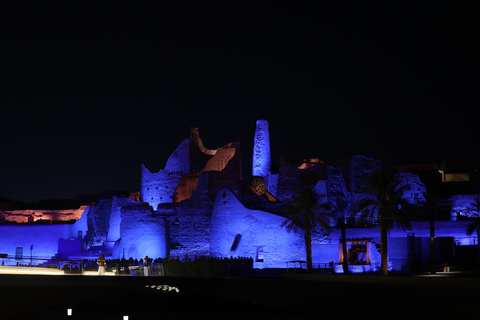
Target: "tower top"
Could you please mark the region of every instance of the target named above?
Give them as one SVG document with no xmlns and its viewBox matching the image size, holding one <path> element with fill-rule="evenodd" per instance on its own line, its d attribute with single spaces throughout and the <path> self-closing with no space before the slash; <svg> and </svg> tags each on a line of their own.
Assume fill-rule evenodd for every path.
<svg viewBox="0 0 480 320">
<path fill-rule="evenodd" d="M 269 132 L 269 125 L 267 120 L 257 120 L 254 141 L 253 159 L 252 168 L 252 176 L 262 176 L 267 180 L 270 173 L 271 163 L 270 147 Z"/>
</svg>

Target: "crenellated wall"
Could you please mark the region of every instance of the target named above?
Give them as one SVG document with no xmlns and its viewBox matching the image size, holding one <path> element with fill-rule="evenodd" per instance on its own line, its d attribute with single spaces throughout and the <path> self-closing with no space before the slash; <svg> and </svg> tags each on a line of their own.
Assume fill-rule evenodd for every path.
<svg viewBox="0 0 480 320">
<path fill-rule="evenodd" d="M 152 173 L 142 165 L 141 188 L 141 200 L 150 204 L 155 210 L 160 203 L 170 203 L 173 201 L 175 190 L 184 173 L 181 171 L 174 171 L 162 170 L 157 173 Z"/>
</svg>

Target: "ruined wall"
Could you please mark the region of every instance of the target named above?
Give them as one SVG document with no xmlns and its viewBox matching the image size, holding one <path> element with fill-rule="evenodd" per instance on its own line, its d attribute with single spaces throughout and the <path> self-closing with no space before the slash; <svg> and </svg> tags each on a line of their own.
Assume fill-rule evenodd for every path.
<svg viewBox="0 0 480 320">
<path fill-rule="evenodd" d="M 240 156 L 238 150 L 240 145 L 236 144 L 229 148 L 221 149 L 216 150 L 215 155 L 210 159 L 202 170 L 194 173 L 183 175 L 175 190 L 174 195 L 173 202 L 179 202 L 190 198 L 193 194 L 197 187 L 197 184 L 201 174 L 209 172 L 212 178 L 208 180 L 213 182 L 210 186 L 210 189 L 213 194 L 212 200 L 218 190 L 217 184 L 224 186 L 234 187 L 238 190 L 240 189 L 241 171 Z M 231 163 L 232 159 L 236 160 Z"/>
<path fill-rule="evenodd" d="M 268 185 L 267 187 L 269 192 L 270 192 L 275 198 L 277 193 L 278 179 L 278 174 L 270 174 L 268 181 Z"/>
<path fill-rule="evenodd" d="M 155 210 L 159 203 L 169 203 L 173 201 L 175 189 L 183 175 L 183 171 L 174 171 L 162 170 L 157 173 L 152 173 L 142 165 L 141 186 L 141 198 L 143 202 L 148 202 Z"/>
<path fill-rule="evenodd" d="M 341 169 L 336 167 L 328 166 L 328 176 L 326 184 L 327 194 L 328 201 L 336 207 L 340 206 L 338 202 L 344 199 L 348 199 L 349 195 L 347 191 L 345 182 L 342 173 Z"/>
<path fill-rule="evenodd" d="M 299 169 L 295 163 L 285 161 L 285 159 L 281 157 L 279 167 L 279 172 L 277 190 L 277 197 L 280 201 L 285 202 L 291 201 L 293 195 L 300 187 L 309 186 L 314 188 L 319 180 L 327 180 L 327 167 L 323 164 L 319 163 L 304 169 Z"/>
<path fill-rule="evenodd" d="M 190 155 L 190 139 L 183 139 L 177 148 L 170 156 L 165 166 L 164 170 L 169 171 L 176 171 L 184 173 L 188 173 L 191 172 Z"/>
<path fill-rule="evenodd" d="M 303 235 L 295 232 L 289 232 L 280 225 L 286 219 L 274 214 L 256 210 L 248 210 L 229 189 L 222 189 L 217 195 L 211 221 L 210 249 L 211 255 L 219 257 L 250 257 L 254 259 L 254 268 L 284 268 L 287 261 L 296 260 L 305 260 L 305 255 Z"/>
<path fill-rule="evenodd" d="M 352 157 L 352 172 L 351 170 L 352 175 L 351 179 L 353 184 L 353 191 L 356 193 L 360 193 L 365 188 L 366 184 L 366 180 L 369 175 L 373 172 L 381 168 L 381 161 L 369 158 L 360 155 L 356 155 Z"/>
<path fill-rule="evenodd" d="M 422 181 L 420 180 L 418 176 L 412 173 L 408 172 L 398 172 L 397 175 L 399 179 L 401 187 L 405 189 L 402 196 L 409 204 L 417 206 L 421 206 L 425 199 L 424 195 L 427 191 L 426 187 Z"/>
<path fill-rule="evenodd" d="M 451 204 L 451 218 L 454 222 L 459 216 L 468 217 L 480 217 L 480 195 L 476 194 L 464 195 L 466 194 L 456 194 L 451 197 L 447 202 Z"/>
<path fill-rule="evenodd" d="M 106 249 L 109 251 L 113 250 L 113 246 L 116 241 L 121 238 L 120 226 L 121 224 L 121 209 L 125 207 L 133 207 L 144 206 L 143 202 L 138 202 L 130 198 L 123 198 L 113 197 L 111 206 L 111 210 L 109 223 L 109 227 L 107 237 Z"/>
<path fill-rule="evenodd" d="M 195 193 L 194 197 L 174 204 L 163 204 L 158 207 L 156 214 L 162 217 L 167 221 L 169 250 L 170 256 L 175 257 L 183 257 L 208 256 L 210 253 L 210 223 L 213 204 L 205 195 L 197 193 L 198 189 Z"/>
<path fill-rule="evenodd" d="M 340 169 L 346 185 L 347 191 L 357 193 L 361 192 L 363 187 L 365 186 L 365 181 L 366 177 L 374 171 L 381 168 L 381 161 L 369 158 L 359 155 L 354 155 L 352 159 L 334 160 L 326 161 L 325 164 L 331 166 L 336 167 Z"/>
<path fill-rule="evenodd" d="M 241 143 L 237 142 L 232 145 L 232 149 L 236 151 L 225 166 L 222 171 L 208 171 L 208 195 L 211 201 L 214 201 L 219 191 L 224 188 L 227 188 L 234 192 L 239 196 L 241 195 L 242 185 L 242 169 L 240 149 L 240 144 Z"/>
<path fill-rule="evenodd" d="M 124 254 L 126 258 L 142 259 L 147 255 L 152 258 L 163 258 L 167 256 L 166 233 L 165 222 L 163 218 L 153 215 L 152 207 L 142 206 L 125 206 L 121 208 L 121 214 L 120 233 L 121 239 L 114 244 L 112 258 L 122 258 Z"/>
<path fill-rule="evenodd" d="M 213 156 L 209 154 L 203 153 L 195 142 L 191 138 L 183 140 L 174 152 L 172 153 L 167 162 L 164 170 L 160 170 L 158 173 L 152 173 L 142 164 L 141 183 L 140 191 L 142 201 L 149 203 L 155 210 L 160 203 L 170 203 L 175 201 L 175 190 L 178 186 L 181 179 L 184 174 L 189 174 L 199 172 L 203 170 L 207 163 Z M 179 191 L 178 197 L 188 194 L 188 190 Z"/>
<path fill-rule="evenodd" d="M 101 199 L 95 205 L 89 206 L 89 211 L 87 216 L 87 220 L 88 230 L 84 240 L 86 241 L 86 248 L 89 249 L 94 246 L 100 246 L 104 245 L 107 239 L 107 235 L 109 230 L 109 226 L 110 216 L 111 212 L 112 200 L 108 199 Z"/>
<path fill-rule="evenodd" d="M 56 255 L 59 249 L 59 240 L 76 238 L 80 236 L 84 236 L 87 230 L 87 223 L 86 223 L 89 207 L 87 207 L 84 214 L 75 222 L 51 224 L 0 224 L 0 253 L 5 253 L 11 256 L 15 256 L 17 247 L 22 247 L 24 258 L 29 258 L 31 253 L 33 257 L 45 259 L 49 259 Z M 30 253 L 30 245 L 33 245 L 33 249 Z"/>
<path fill-rule="evenodd" d="M 7 221 L 22 223 L 33 222 L 41 220 L 62 221 L 79 220 L 87 206 L 82 206 L 77 209 L 51 210 L 33 210 L 35 209 L 26 210 L 0 211 L 0 220 Z"/>
</svg>

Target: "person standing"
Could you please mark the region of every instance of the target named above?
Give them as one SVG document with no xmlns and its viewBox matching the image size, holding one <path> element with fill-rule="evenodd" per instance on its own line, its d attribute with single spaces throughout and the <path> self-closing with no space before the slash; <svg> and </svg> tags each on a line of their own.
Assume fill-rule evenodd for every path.
<svg viewBox="0 0 480 320">
<path fill-rule="evenodd" d="M 150 263 L 148 256 L 145 256 L 144 260 L 143 261 L 144 272 L 144 276 L 148 276 L 149 275 L 149 271 Z"/>
<path fill-rule="evenodd" d="M 106 266 L 106 262 L 105 258 L 103 254 L 102 253 L 97 261 L 98 266 L 98 274 L 100 275 L 104 275 L 105 273 Z"/>
</svg>

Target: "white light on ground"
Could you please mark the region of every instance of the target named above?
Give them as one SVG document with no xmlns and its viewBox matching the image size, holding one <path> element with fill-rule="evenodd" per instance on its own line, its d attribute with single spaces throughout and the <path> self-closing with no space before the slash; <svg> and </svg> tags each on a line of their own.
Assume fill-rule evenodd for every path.
<svg viewBox="0 0 480 320">
<path fill-rule="evenodd" d="M 67 309 L 67 316 L 72 316 L 72 309 Z"/>
<path fill-rule="evenodd" d="M 129 318 L 129 316 L 128 315 L 124 315 L 123 318 L 123 320 L 128 320 Z"/>
<path fill-rule="evenodd" d="M 174 291 L 178 293 L 180 290 L 176 287 L 171 286 L 167 285 L 151 285 L 150 287 L 154 289 L 168 291 Z M 145 287 L 149 287 L 148 285 Z"/>
</svg>

